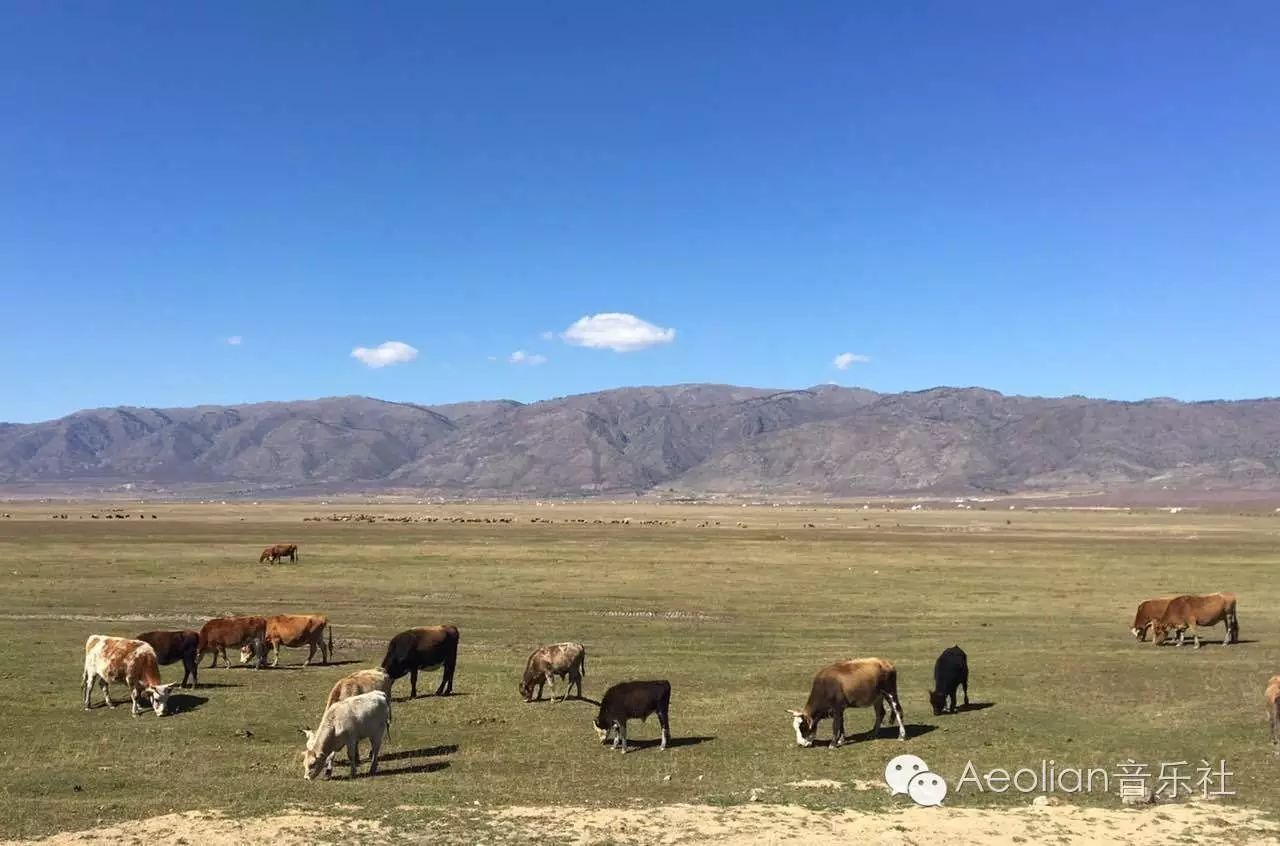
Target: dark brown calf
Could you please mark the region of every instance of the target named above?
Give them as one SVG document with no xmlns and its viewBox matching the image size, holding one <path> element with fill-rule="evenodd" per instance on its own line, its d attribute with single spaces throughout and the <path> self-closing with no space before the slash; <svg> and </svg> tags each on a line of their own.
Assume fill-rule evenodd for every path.
<svg viewBox="0 0 1280 846">
<path fill-rule="evenodd" d="M 633 681 L 618 683 L 609 688 L 603 697 L 594 726 L 601 743 L 607 743 L 612 734 L 613 738 L 612 748 L 627 752 L 626 722 L 633 718 L 644 720 L 651 714 L 657 714 L 661 730 L 660 750 L 665 750 L 670 742 L 669 713 L 671 686 L 667 680 Z"/>
<path fill-rule="evenodd" d="M 411 681 L 411 698 L 416 698 L 417 677 L 420 670 L 432 670 L 443 667 L 442 679 L 436 692 L 437 696 L 450 695 L 453 689 L 453 678 L 456 666 L 460 630 L 451 625 L 416 628 L 404 631 L 393 637 L 389 643 L 381 666 L 393 680 L 409 674 Z"/>
<path fill-rule="evenodd" d="M 149 644 L 155 651 L 159 665 L 168 665 L 182 660 L 184 671 L 181 686 L 186 687 L 189 679 L 191 688 L 198 687 L 199 633 L 192 630 L 159 630 L 138 634 L 135 639 Z"/>
</svg>

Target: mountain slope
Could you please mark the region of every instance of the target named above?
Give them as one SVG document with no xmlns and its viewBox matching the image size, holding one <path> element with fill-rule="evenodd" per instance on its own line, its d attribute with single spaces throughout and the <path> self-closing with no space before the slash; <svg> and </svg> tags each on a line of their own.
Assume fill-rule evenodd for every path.
<svg viewBox="0 0 1280 846">
<path fill-rule="evenodd" d="M 691 491 L 821 493 L 963 493 L 1170 484 L 1210 489 L 1280 489 L 1280 400 L 1190 403 L 1161 399 L 1132 403 L 1090 399 L 1006 396 L 989 390 L 944 388 L 892 395 L 832 386 L 785 392 L 714 384 L 620 389 L 537 402 L 484 401 L 431 407 L 359 397 L 177 409 L 120 408 L 89 410 L 38 424 L 0 424 L 0 483 L 149 482 L 177 488 L 190 483 L 278 489 L 319 485 L 335 490 L 386 486 L 479 495 L 563 495 L 673 488 Z"/>
</svg>

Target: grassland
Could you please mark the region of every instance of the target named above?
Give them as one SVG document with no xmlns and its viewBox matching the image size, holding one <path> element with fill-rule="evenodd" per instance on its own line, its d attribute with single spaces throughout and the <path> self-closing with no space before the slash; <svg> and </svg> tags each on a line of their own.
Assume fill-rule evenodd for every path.
<svg viewBox="0 0 1280 846">
<path fill-rule="evenodd" d="M 430 506 L 315 503 L 127 506 L 132 520 L 90 519 L 107 505 L 0 504 L 0 628 L 0 837 L 25 837 L 184 810 L 220 808 L 237 817 L 342 803 L 400 826 L 455 826 L 468 809 L 518 805 L 738 804 L 751 799 L 825 807 L 881 808 L 904 803 L 876 791 L 812 791 L 787 784 L 812 779 L 877 782 L 889 757 L 910 750 L 953 781 L 969 758 L 979 767 L 1115 766 L 1122 761 L 1228 761 L 1237 802 L 1263 809 L 1280 807 L 1279 765 L 1268 742 L 1260 694 L 1267 678 L 1280 670 L 1280 581 L 1275 577 L 1280 519 L 1270 515 L 1133 512 L 922 511 L 605 504 Z M 131 718 L 127 709 L 82 711 L 78 690 L 84 638 L 93 632 L 128 636 L 150 628 L 191 627 L 216 614 L 326 612 L 333 623 L 342 667 L 301 667 L 305 654 L 287 649 L 280 670 L 201 669 L 202 688 L 175 697 L 180 714 Z M 382 778 L 303 783 L 298 727 L 315 725 L 327 690 L 339 675 L 378 662 L 387 637 L 408 626 L 447 622 L 463 632 L 455 697 L 398 702 Z M 523 704 L 515 690 L 524 659 L 536 644 L 576 638 L 589 646 L 587 696 L 620 679 L 666 677 L 673 683 L 672 725 L 678 748 L 613 755 L 594 742 L 589 703 Z M 912 739 L 859 742 L 836 752 L 796 749 L 784 709 L 802 705 L 814 670 L 836 659 L 873 654 L 896 662 Z M 1175 649 L 1136 644 L 1126 630 L 1135 603 L 1148 596 L 1224 589 L 1239 593 L 1242 645 Z M 992 707 L 935 719 L 925 701 L 935 655 L 955 642 L 970 653 L 973 699 Z M 512 522 L 303 522 L 333 512 L 502 519 Z M 301 562 L 268 568 L 255 564 L 261 546 L 277 540 L 301 544 Z M 953 795 L 951 806 L 1027 804 L 1027 796 Z M 870 728 L 870 712 L 849 713 L 850 730 Z M 652 724 L 631 729 L 632 738 L 657 738 Z M 1117 805 L 1115 794 L 1072 800 Z"/>
</svg>

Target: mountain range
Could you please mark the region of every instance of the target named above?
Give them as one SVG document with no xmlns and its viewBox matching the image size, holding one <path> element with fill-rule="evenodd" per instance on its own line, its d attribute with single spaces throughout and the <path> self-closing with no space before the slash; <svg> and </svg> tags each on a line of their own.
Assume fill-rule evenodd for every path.
<svg viewBox="0 0 1280 846">
<path fill-rule="evenodd" d="M 499 400 L 430 406 L 357 397 L 168 409 L 127 407 L 87 410 L 37 424 L 0 424 L 0 486 L 54 485 L 90 489 L 129 484 L 175 491 L 193 487 L 249 492 L 409 490 L 459 496 L 573 496 L 657 491 L 779 495 L 996 494 L 1141 487 L 1255 491 L 1280 490 L 1280 399 L 1186 402 L 1164 399 L 1124 402 L 1077 397 L 1053 398 L 1011 396 L 980 388 L 942 388 L 891 394 L 827 385 L 800 390 L 773 390 L 706 384 L 616 389 L 525 404 Z"/>
</svg>

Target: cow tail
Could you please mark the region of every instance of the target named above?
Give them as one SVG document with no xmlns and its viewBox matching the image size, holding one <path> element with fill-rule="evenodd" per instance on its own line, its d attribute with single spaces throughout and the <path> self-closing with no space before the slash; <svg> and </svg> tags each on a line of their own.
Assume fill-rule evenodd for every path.
<svg viewBox="0 0 1280 846">
<path fill-rule="evenodd" d="M 582 653 L 581 659 L 580 672 L 581 676 L 585 677 L 587 671 L 586 666 L 587 654 L 585 648 Z"/>
<path fill-rule="evenodd" d="M 327 624 L 328 644 L 328 650 L 331 657 L 334 652 L 334 648 L 332 630 L 332 626 Z"/>
</svg>

